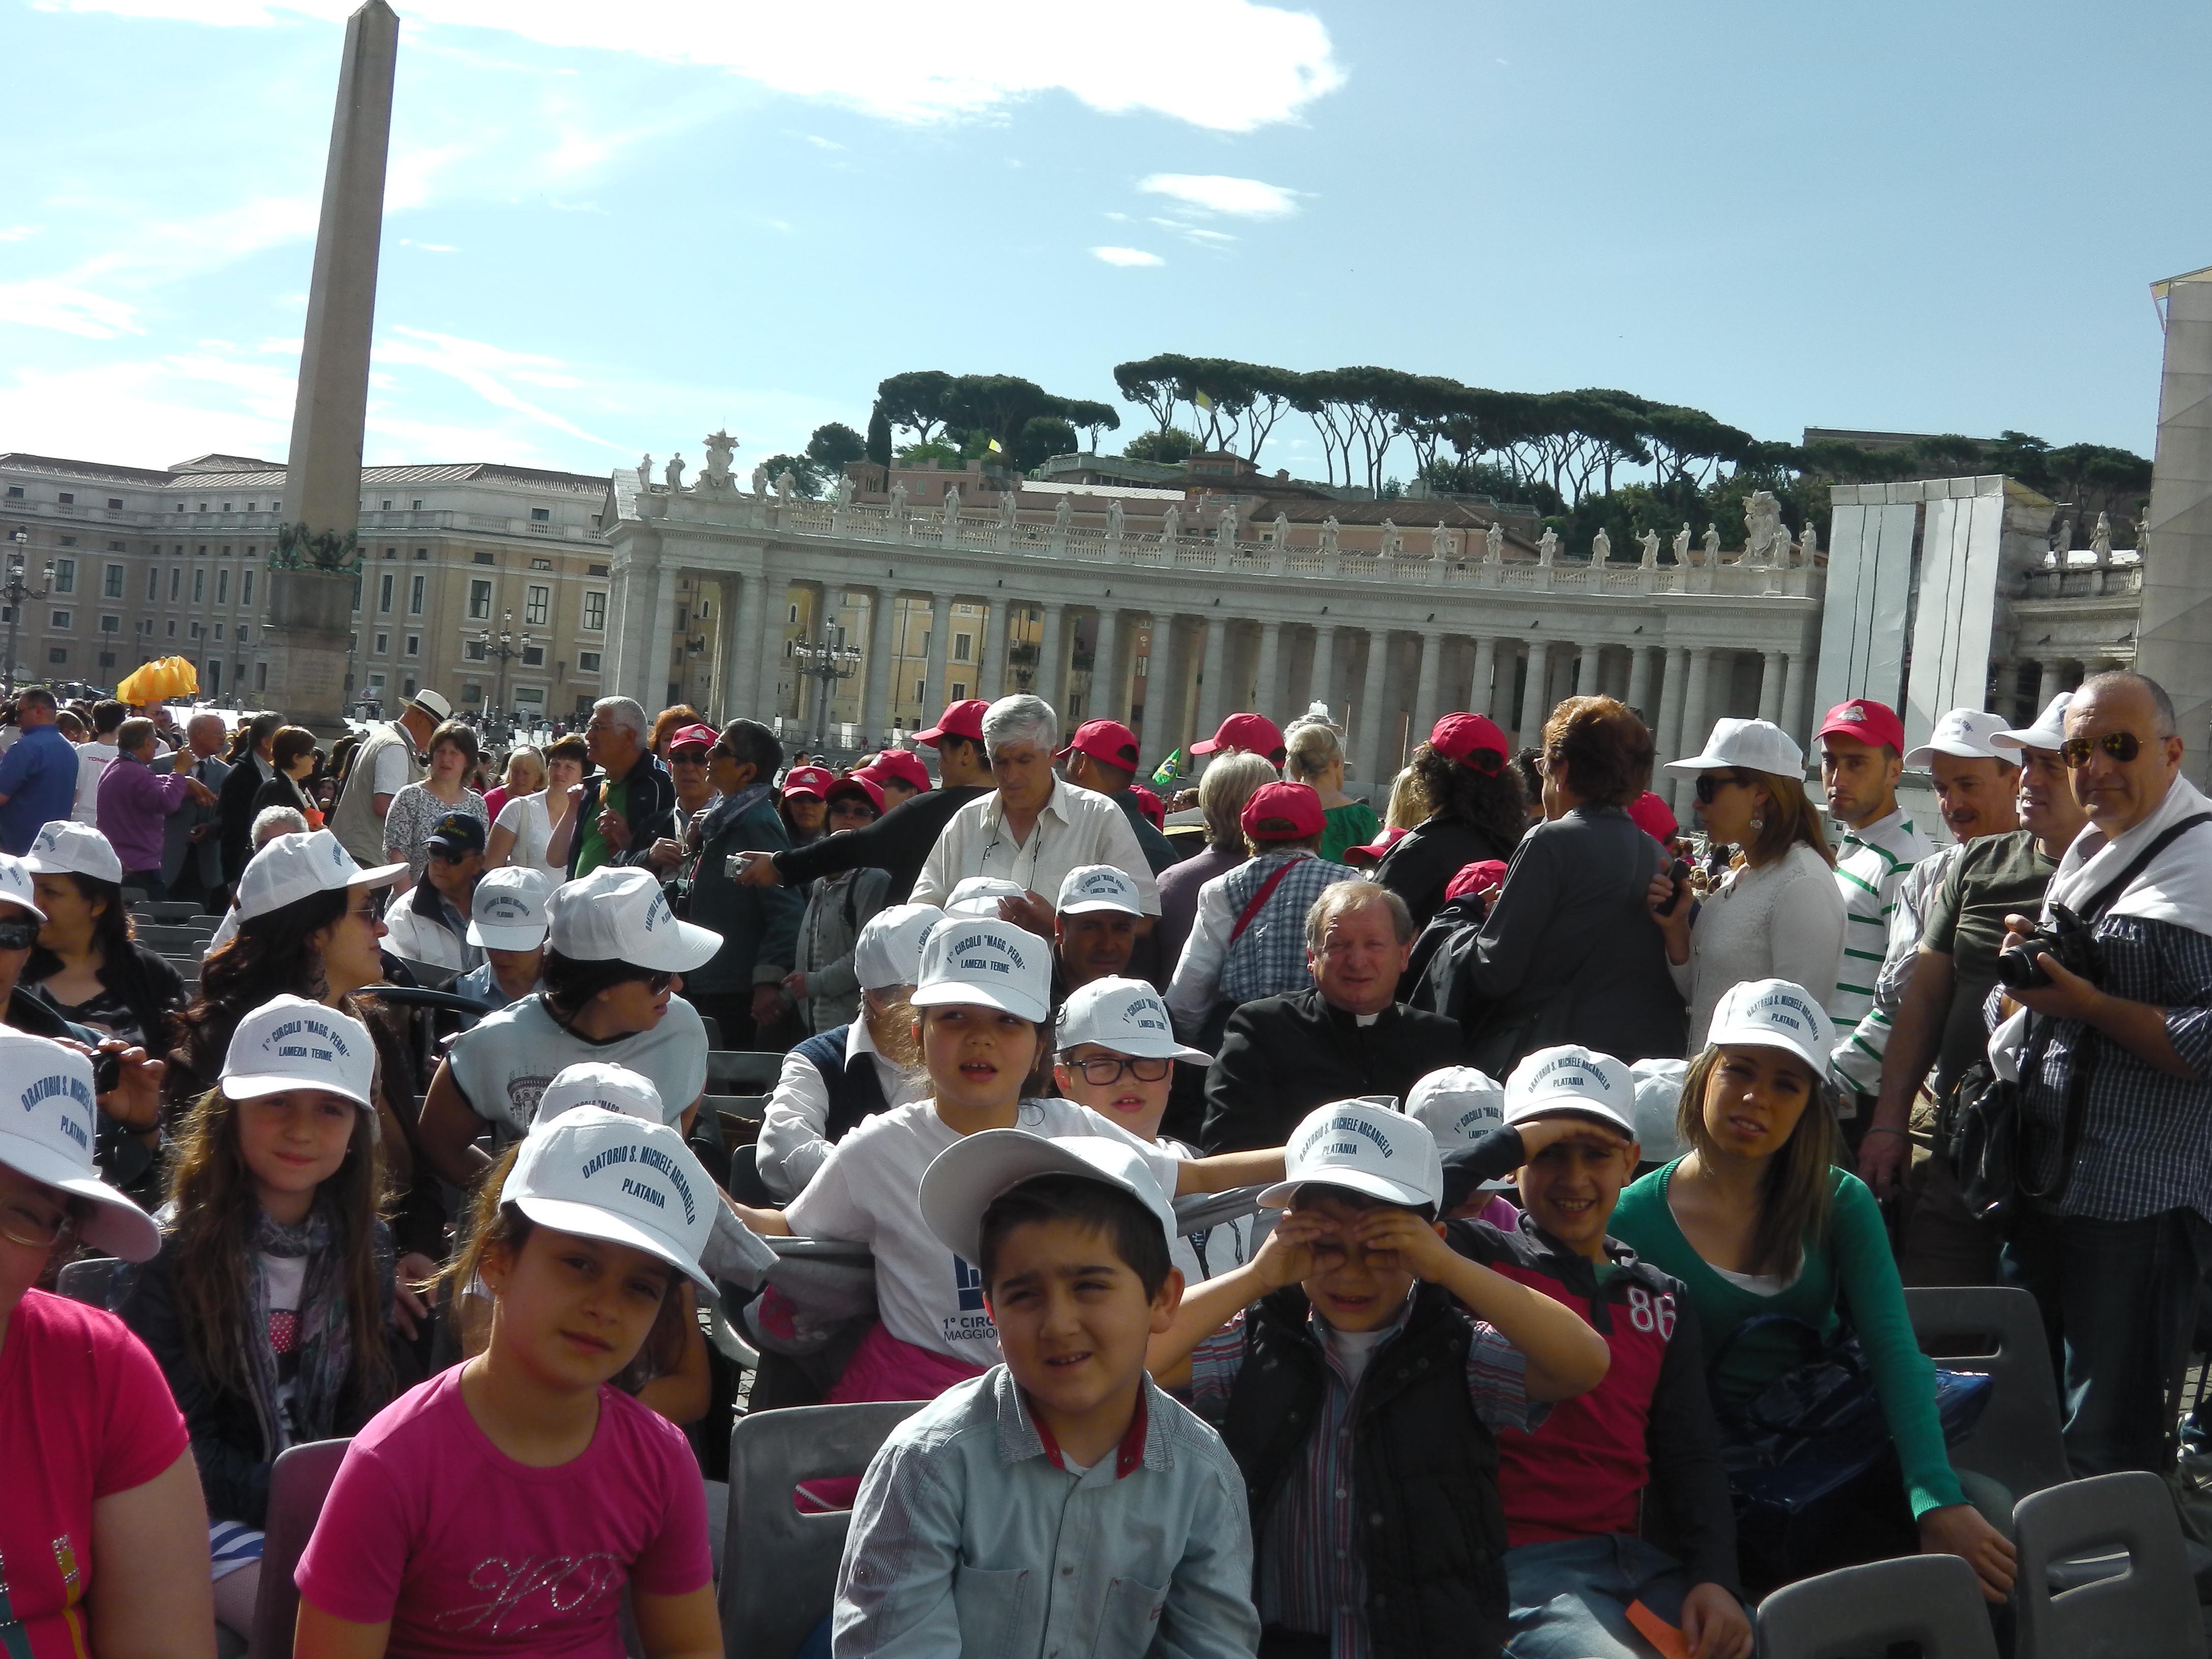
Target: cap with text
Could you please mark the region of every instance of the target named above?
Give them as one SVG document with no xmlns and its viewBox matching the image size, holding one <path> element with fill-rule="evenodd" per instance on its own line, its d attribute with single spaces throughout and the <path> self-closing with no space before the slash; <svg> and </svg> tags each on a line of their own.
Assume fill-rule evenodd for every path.
<svg viewBox="0 0 2212 1659">
<path fill-rule="evenodd" d="M 1784 1048 L 1805 1061 L 1818 1079 L 1826 1078 L 1835 1044 L 1834 1026 L 1817 998 L 1802 987 L 1786 980 L 1771 978 L 1739 982 L 1723 994 L 1715 1009 L 1706 1039 L 1711 1047 L 1741 1045 Z"/>
<path fill-rule="evenodd" d="M 1440 1205 L 1444 1190 L 1440 1154 L 1435 1136 L 1426 1126 L 1382 1102 L 1356 1097 L 1324 1105 L 1308 1115 L 1294 1129 L 1285 1147 L 1285 1180 L 1263 1189 L 1256 1200 L 1264 1207 L 1285 1207 L 1301 1186 L 1311 1183 L 1346 1188 L 1389 1203 L 1412 1207 Z"/>
<path fill-rule="evenodd" d="M 532 866 L 509 866 L 483 874 L 471 899 L 471 918 L 466 934 L 467 943 L 490 949 L 516 951 L 533 951 L 544 944 L 548 933 L 548 906 L 552 885 L 544 872 Z"/>
<path fill-rule="evenodd" d="M 1025 897 L 1025 890 L 1018 884 L 1000 877 L 975 876 L 964 878 L 955 884 L 944 908 L 947 915 L 997 918 L 1000 915 L 1000 905 L 1002 899 Z"/>
<path fill-rule="evenodd" d="M 944 1006 L 979 1005 L 1040 1023 L 1050 1014 L 1051 947 L 1044 939 L 1019 927 L 994 920 L 948 917 L 947 922 L 933 929 L 923 948 L 920 981 L 910 1001 L 917 1008 Z"/>
<path fill-rule="evenodd" d="M 33 875 L 73 873 L 119 886 L 123 874 L 120 860 L 106 836 L 94 826 L 70 820 L 49 821 L 40 828 L 24 859 Z"/>
<path fill-rule="evenodd" d="M 1504 1124 L 1505 1087 L 1477 1067 L 1461 1066 L 1439 1068 L 1419 1078 L 1406 1098 L 1405 1113 L 1426 1126 L 1444 1150 L 1466 1146 Z"/>
<path fill-rule="evenodd" d="M 2064 720 L 2075 694 L 2062 691 L 2051 698 L 2030 727 L 2006 730 L 1995 735 L 1990 741 L 2000 750 L 2033 749 L 2057 752 L 2065 742 Z"/>
<path fill-rule="evenodd" d="M 1853 739 L 1874 747 L 1886 747 L 1902 751 L 1905 746 L 1903 723 L 1895 711 L 1887 705 L 1870 699 L 1858 698 L 1844 702 L 1829 711 L 1814 733 L 1815 741 L 1832 735 Z"/>
<path fill-rule="evenodd" d="M 918 982 L 922 947 L 932 929 L 945 920 L 945 913 L 933 906 L 908 903 L 884 907 L 863 922 L 854 949 L 854 971 L 861 989 L 879 991 L 896 987 L 911 987 Z"/>
<path fill-rule="evenodd" d="M 581 1104 L 525 1137 L 500 1193 L 501 1205 L 514 1204 L 533 1223 L 561 1232 L 625 1246 L 659 1259 L 712 1295 L 717 1287 L 699 1264 L 720 1202 L 710 1178 L 676 1129 L 593 1105 Z"/>
<path fill-rule="evenodd" d="M 1523 1058 L 1506 1079 L 1505 1120 L 1508 1125 L 1561 1114 L 1586 1116 L 1626 1135 L 1633 1135 L 1634 1083 L 1627 1065 L 1611 1056 L 1577 1045 L 1560 1045 L 1540 1049 Z"/>
<path fill-rule="evenodd" d="M 234 1100 L 258 1098 L 295 1090 L 313 1090 L 339 1096 L 373 1113 L 376 1058 L 374 1045 L 365 1025 L 349 1015 L 307 998 L 285 993 L 258 1006 L 240 1020 L 230 1040 L 218 1085 Z"/>
<path fill-rule="evenodd" d="M 95 1249 L 134 1262 L 149 1261 L 158 1252 L 161 1240 L 156 1223 L 142 1208 L 100 1178 L 95 1160 L 98 1116 L 90 1058 L 80 1051 L 29 1034 L 0 1027 L 0 1164 L 89 1206 L 77 1227 L 81 1237 Z"/>
<path fill-rule="evenodd" d="M 240 877 L 234 909 L 241 923 L 324 892 L 354 887 L 380 887 L 392 884 L 408 872 L 404 862 L 362 869 L 329 830 L 289 833 L 274 837 L 254 854 Z"/>
<path fill-rule="evenodd" d="M 987 700 L 966 699 L 949 703 L 935 725 L 915 733 L 915 742 L 936 745 L 947 738 L 965 738 L 979 744 L 982 742 L 982 718 L 990 705 Z"/>
<path fill-rule="evenodd" d="M 449 859 L 458 860 L 485 850 L 488 841 L 485 822 L 471 812 L 455 811 L 441 815 L 424 840 L 425 847 Z"/>
<path fill-rule="evenodd" d="M 15 855 L 0 854 L 0 902 L 17 907 L 41 922 L 48 919 L 36 902 L 35 889 L 31 872 L 24 861 Z"/>
<path fill-rule="evenodd" d="M 1141 896 L 1133 878 L 1119 867 L 1103 864 L 1079 866 L 1071 869 L 1060 884 L 1054 908 L 1061 915 L 1108 911 L 1140 916 L 1144 914 Z"/>
<path fill-rule="evenodd" d="M 1181 1060 L 1200 1065 L 1210 1064 L 1212 1056 L 1176 1042 L 1169 1013 L 1158 991 L 1145 981 L 1120 976 L 1109 976 L 1089 981 L 1069 994 L 1058 1013 L 1054 1045 L 1061 1054 L 1086 1043 L 1128 1057 Z"/>
<path fill-rule="evenodd" d="M 659 881 L 647 870 L 632 867 L 603 866 L 555 889 L 547 902 L 549 939 L 553 951 L 573 960 L 619 960 L 653 972 L 689 973 L 711 961 L 723 943 L 720 933 L 676 919 Z"/>
<path fill-rule="evenodd" d="M 1212 738 L 1192 743 L 1190 752 L 1195 757 L 1231 750 L 1255 752 L 1279 764 L 1285 753 L 1285 736 L 1273 720 L 1255 712 L 1237 712 L 1224 718 Z"/>
<path fill-rule="evenodd" d="M 584 1061 L 571 1063 L 556 1074 L 538 1094 L 530 1127 L 532 1133 L 568 1113 L 582 1107 L 593 1107 L 655 1125 L 667 1121 L 665 1103 L 656 1086 L 648 1079 L 627 1067 L 608 1062 Z"/>
<path fill-rule="evenodd" d="M 1700 752 L 1683 759 L 1667 763 L 1663 769 L 1676 775 L 1692 775 L 1709 770 L 1742 769 L 1802 779 L 1805 771 L 1802 749 L 1776 724 L 1759 719 L 1723 718 L 1716 722 Z"/>
<path fill-rule="evenodd" d="M 2006 720 L 1999 714 L 1966 708 L 1955 708 L 1941 716 L 1927 742 L 1908 751 L 1904 757 L 1906 765 L 1917 768 L 1929 766 L 1938 755 L 1966 759 L 1997 758 L 2014 764 L 2014 757 L 1995 746 L 1995 739 L 2005 731 Z"/>
<path fill-rule="evenodd" d="M 1173 1207 L 1134 1140 L 1101 1135 L 1048 1139 L 1017 1128 L 995 1128 L 967 1134 L 937 1155 L 924 1171 L 919 1190 L 920 1208 L 932 1235 L 965 1261 L 980 1266 L 981 1222 L 991 1204 L 1014 1189 L 1040 1177 L 1065 1175 L 1098 1182 L 1135 1197 L 1161 1225 L 1164 1237 L 1172 1241 L 1177 1231 Z"/>
</svg>

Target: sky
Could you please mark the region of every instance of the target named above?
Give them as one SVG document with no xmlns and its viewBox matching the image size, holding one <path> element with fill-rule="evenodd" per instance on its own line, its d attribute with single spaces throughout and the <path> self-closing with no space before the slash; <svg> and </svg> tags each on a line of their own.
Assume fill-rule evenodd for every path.
<svg viewBox="0 0 2212 1659">
<path fill-rule="evenodd" d="M 2152 451 L 2160 340 L 2148 283 L 2212 263 L 2212 183 L 2197 109 L 2212 19 L 2203 2 L 1670 0 L 1338 0 L 1303 9 L 1249 0 L 944 0 L 931 8 L 879 0 L 404 0 L 365 460 L 493 460 L 599 474 L 731 432 L 741 474 L 830 419 L 864 427 L 876 382 L 903 369 L 1020 374 L 1064 396 L 1115 400 L 1114 363 L 1168 350 L 1309 368 L 1371 363 L 1524 392 L 1608 386 L 1693 406 L 1771 440 L 1818 426 L 2040 436 Z M 0 0 L 11 88 L 0 219 L 0 447 L 158 467 L 210 450 L 284 457 L 346 0 Z M 1322 477 L 1319 441 L 1295 416 L 1268 440 L 1262 465 Z M 1124 404 L 1124 440 L 1149 418 Z"/>
</svg>

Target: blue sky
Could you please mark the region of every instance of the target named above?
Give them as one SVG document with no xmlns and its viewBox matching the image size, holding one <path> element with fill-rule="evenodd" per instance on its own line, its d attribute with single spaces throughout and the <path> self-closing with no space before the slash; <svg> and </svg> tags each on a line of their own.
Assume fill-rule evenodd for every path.
<svg viewBox="0 0 2212 1659">
<path fill-rule="evenodd" d="M 1814 424 L 1992 434 L 2005 427 L 2150 452 L 2160 344 L 2148 283 L 2212 262 L 2212 171 L 2202 164 L 2201 69 L 2212 55 L 2212 9 L 2196 3 L 1559 0 L 1273 7 L 1250 0 L 756 4 L 745 0 L 409 0 L 400 61 L 368 460 L 502 460 L 596 472 L 729 428 L 742 470 L 830 418 L 863 425 L 876 381 L 903 368 L 1020 373 L 1065 394 L 1112 399 L 1114 362 L 1166 349 L 1316 368 L 1369 362 L 1524 391 L 1607 385 L 1696 405 L 1769 438 Z M 345 0 L 0 0 L 12 89 L 0 224 L 0 447 L 157 465 L 213 448 L 283 456 Z M 1271 439 L 1262 461 L 1319 477 L 1320 447 L 1295 419 Z"/>
</svg>

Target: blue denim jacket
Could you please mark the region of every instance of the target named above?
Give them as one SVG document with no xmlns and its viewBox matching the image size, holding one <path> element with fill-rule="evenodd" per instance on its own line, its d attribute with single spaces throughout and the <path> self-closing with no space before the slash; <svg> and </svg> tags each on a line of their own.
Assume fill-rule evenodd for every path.
<svg viewBox="0 0 2212 1659">
<path fill-rule="evenodd" d="M 1003 1364 L 948 1391 L 897 1428 L 871 1463 L 856 1501 L 838 1583 L 832 1646 L 837 1659 L 945 1659 L 985 1652 L 1013 1659 L 1125 1659 L 1147 1652 L 1193 1659 L 1254 1654 L 1261 1630 L 1251 1599 L 1253 1552 L 1243 1477 L 1211 1427 L 1146 1381 L 1139 1435 L 1079 1477 L 1067 1470 L 1030 1415 L 1019 1389 Z"/>
</svg>

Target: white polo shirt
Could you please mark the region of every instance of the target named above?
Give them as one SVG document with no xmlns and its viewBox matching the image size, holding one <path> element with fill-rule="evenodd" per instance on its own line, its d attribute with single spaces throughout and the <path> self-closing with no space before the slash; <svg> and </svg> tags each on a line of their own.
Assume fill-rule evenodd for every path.
<svg viewBox="0 0 2212 1659">
<path fill-rule="evenodd" d="M 1107 864 L 1125 872 L 1135 884 L 1145 915 L 1160 914 L 1157 884 L 1148 861 L 1123 811 L 1109 797 L 1055 779 L 1052 793 L 1025 841 L 1018 842 L 1005 825 L 996 790 L 966 804 L 948 822 L 928 855 L 910 896 L 910 902 L 944 907 L 959 880 L 974 876 L 998 876 L 1052 901 L 1069 872 L 1084 865 Z"/>
</svg>

